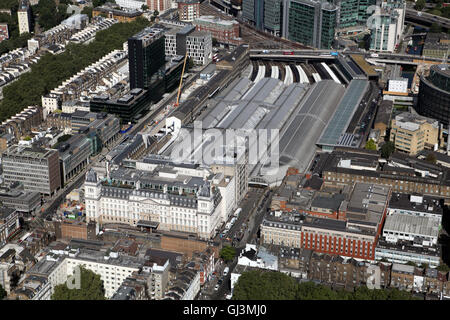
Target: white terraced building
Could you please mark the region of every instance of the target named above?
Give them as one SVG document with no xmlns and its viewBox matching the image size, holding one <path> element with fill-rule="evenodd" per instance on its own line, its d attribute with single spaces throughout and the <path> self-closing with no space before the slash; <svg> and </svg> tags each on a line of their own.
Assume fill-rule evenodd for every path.
<svg viewBox="0 0 450 320">
<path fill-rule="evenodd" d="M 207 239 L 215 236 L 217 228 L 227 220 L 234 207 L 235 200 L 234 182 L 233 178 L 213 173 L 207 169 L 196 168 L 190 165 L 178 166 L 159 165 L 155 167 L 154 164 L 137 163 L 137 169 L 131 169 L 122 167 L 112 170 L 107 178 L 102 181 L 93 170 L 87 173 L 85 184 L 86 214 L 88 221 L 95 221 L 101 225 L 107 223 L 125 223 L 133 226 L 144 225 L 150 225 L 161 230 L 170 230 L 196 233 L 200 238 Z"/>
</svg>

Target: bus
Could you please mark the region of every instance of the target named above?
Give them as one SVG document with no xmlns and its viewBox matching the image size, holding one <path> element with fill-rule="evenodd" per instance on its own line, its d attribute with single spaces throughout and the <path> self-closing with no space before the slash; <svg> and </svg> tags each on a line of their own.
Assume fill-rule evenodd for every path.
<svg viewBox="0 0 450 320">
<path fill-rule="evenodd" d="M 292 51 L 283 51 L 283 55 L 294 55 L 294 52 Z"/>
</svg>

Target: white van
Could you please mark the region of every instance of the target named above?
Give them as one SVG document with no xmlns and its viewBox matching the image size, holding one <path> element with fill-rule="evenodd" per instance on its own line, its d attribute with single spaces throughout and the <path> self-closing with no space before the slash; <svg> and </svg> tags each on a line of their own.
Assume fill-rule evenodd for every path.
<svg viewBox="0 0 450 320">
<path fill-rule="evenodd" d="M 226 276 L 227 276 L 227 275 L 229 271 L 229 267 L 226 267 L 223 272 L 223 275 Z"/>
</svg>

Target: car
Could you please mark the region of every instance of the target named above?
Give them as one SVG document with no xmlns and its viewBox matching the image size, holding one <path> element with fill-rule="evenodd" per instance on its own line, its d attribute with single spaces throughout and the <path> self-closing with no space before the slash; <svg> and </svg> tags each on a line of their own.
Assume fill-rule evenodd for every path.
<svg viewBox="0 0 450 320">
<path fill-rule="evenodd" d="M 219 291 L 218 290 L 220 286 L 221 285 L 217 284 L 216 285 L 214 288 L 215 291 Z"/>
<path fill-rule="evenodd" d="M 229 267 L 226 267 L 223 272 L 223 275 L 226 276 L 227 275 L 229 271 Z"/>
<path fill-rule="evenodd" d="M 220 285 L 223 283 L 223 279 L 219 279 L 217 284 Z"/>
</svg>

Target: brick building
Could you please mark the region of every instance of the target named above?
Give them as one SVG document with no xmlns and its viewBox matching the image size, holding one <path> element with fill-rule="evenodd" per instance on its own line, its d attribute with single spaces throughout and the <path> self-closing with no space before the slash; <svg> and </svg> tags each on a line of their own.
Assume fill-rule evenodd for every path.
<svg viewBox="0 0 450 320">
<path fill-rule="evenodd" d="M 8 23 L 0 23 L 0 42 L 4 40 L 10 39 L 9 38 Z"/>
<path fill-rule="evenodd" d="M 211 32 L 212 38 L 216 39 L 219 43 L 235 45 L 238 45 L 242 43 L 242 39 L 240 37 L 240 27 L 238 22 L 234 20 L 223 20 L 217 17 L 213 16 L 201 16 L 192 22 L 198 31 Z"/>
<path fill-rule="evenodd" d="M 403 193 L 414 193 L 445 198 L 450 198 L 450 169 L 422 160 L 403 154 L 394 152 L 386 162 L 377 152 L 368 150 L 340 148 L 328 154 L 322 154 L 314 171 L 323 177 L 325 186 L 342 187 L 346 185 L 351 185 L 355 182 L 375 183 L 377 184 L 391 186 L 393 191 Z"/>
<path fill-rule="evenodd" d="M 339 220 L 332 217 L 318 217 L 311 213 L 294 211 L 288 212 L 270 212 L 265 218 L 261 226 L 261 235 L 263 243 L 292 246 L 298 248 L 305 248 L 318 252 L 370 260 L 375 260 L 375 248 L 386 216 L 388 204 L 391 194 L 390 187 L 379 185 L 363 183 L 355 183 L 348 197 L 339 204 Z"/>
<path fill-rule="evenodd" d="M 200 1 L 198 0 L 180 0 L 176 3 L 178 3 L 178 7 L 179 19 L 181 21 L 191 22 L 197 18 L 200 17 Z"/>
</svg>

